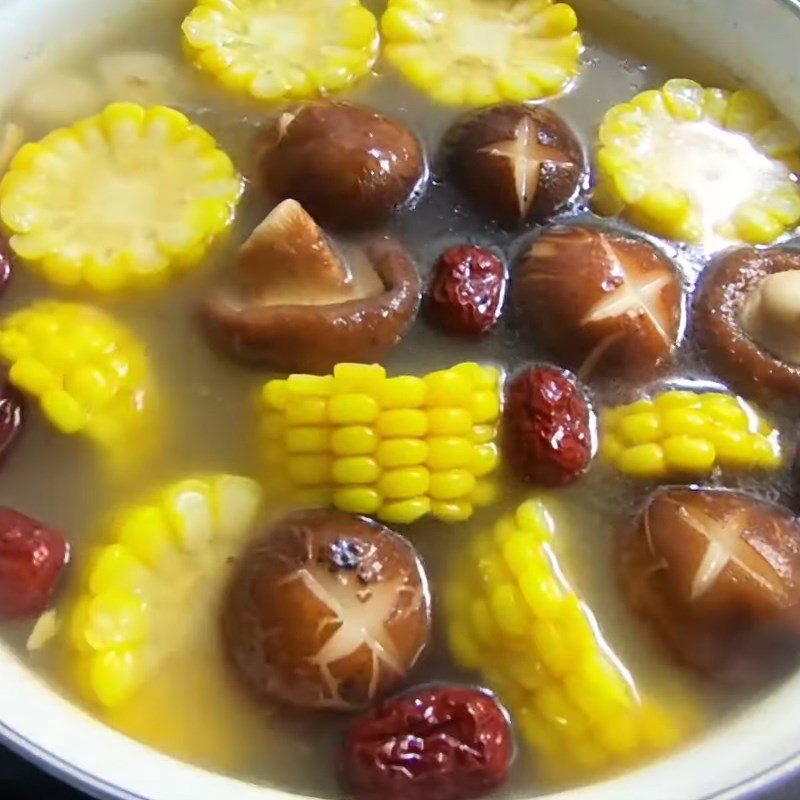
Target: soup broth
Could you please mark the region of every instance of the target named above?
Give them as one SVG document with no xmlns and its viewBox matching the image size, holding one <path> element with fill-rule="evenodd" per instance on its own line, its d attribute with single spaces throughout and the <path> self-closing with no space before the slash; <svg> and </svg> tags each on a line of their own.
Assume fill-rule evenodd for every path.
<svg viewBox="0 0 800 800">
<path fill-rule="evenodd" d="M 270 373 L 242 366 L 213 352 L 199 329 L 195 312 L 198 300 L 232 267 L 237 249 L 271 208 L 255 188 L 254 145 L 262 122 L 279 109 L 233 98 L 191 68 L 181 50 L 178 30 L 190 6 L 183 0 L 141 1 L 130 15 L 109 12 L 93 31 L 82 31 L 37 56 L 37 68 L 0 115 L 0 122 L 19 122 L 31 142 L 48 132 L 48 126 L 32 116 L 25 103 L 28 89 L 62 72 L 96 81 L 99 61 L 108 54 L 140 50 L 165 56 L 175 75 L 146 102 L 173 105 L 209 131 L 247 179 L 246 189 L 231 234 L 198 268 L 153 291 L 99 295 L 86 291 L 58 289 L 21 267 L 2 301 L 3 315 L 44 296 L 95 303 L 110 311 L 146 344 L 159 394 L 162 420 L 155 455 L 140 465 L 116 472 L 81 438 L 60 435 L 29 405 L 25 434 L 0 475 L 0 501 L 66 531 L 72 546 L 71 573 L 59 596 L 59 608 L 76 590 L 92 548 L 104 539 L 109 512 L 144 500 L 160 487 L 188 475 L 222 472 L 262 477 L 270 484 L 253 446 L 256 428 L 253 399 Z M 328 714 L 301 714 L 260 707 L 244 694 L 226 667 L 216 631 L 220 591 L 228 572 L 221 570 L 219 579 L 187 595 L 187 608 L 198 621 L 181 652 L 164 663 L 131 701 L 110 713 L 88 708 L 125 733 L 181 759 L 249 781 L 315 797 L 341 797 L 334 767 L 341 735 L 351 718 Z M 624 606 L 612 570 L 611 545 L 614 530 L 644 496 L 643 488 L 599 466 L 575 485 L 551 494 L 566 516 L 559 553 L 572 584 L 594 612 L 605 637 L 640 687 L 701 706 L 705 727 L 724 724 L 741 706 L 742 694 L 713 687 L 671 663 Z M 583 70 L 571 89 L 547 103 L 573 127 L 590 157 L 601 118 L 610 107 L 678 75 L 708 85 L 736 89 L 740 80 L 668 36 L 600 0 L 573 0 L 584 39 Z M 437 172 L 435 159 L 443 134 L 462 111 L 437 105 L 379 61 L 375 72 L 343 96 L 403 120 L 422 140 L 433 171 L 429 187 L 413 208 L 402 210 L 386 227 L 406 245 L 426 282 L 431 265 L 445 248 L 467 242 L 492 248 L 510 263 L 537 228 L 511 234 L 479 218 Z M 421 553 L 433 589 L 434 637 L 412 676 L 412 683 L 475 680 L 455 666 L 448 652 L 440 594 L 443 578 L 465 541 L 534 492 L 509 480 L 500 502 L 453 527 L 426 518 L 404 531 Z M 385 365 L 390 374 L 421 374 L 466 360 L 495 364 L 511 374 L 525 365 L 549 360 L 547 353 L 519 335 L 510 311 L 491 336 L 470 341 L 443 334 L 424 312 Z M 30 623 L 0 626 L 3 640 L 52 687 L 81 703 L 70 670 L 70 656 L 57 640 L 36 653 L 25 650 Z M 521 744 L 502 797 L 530 797 L 552 790 L 540 780 L 535 757 Z M 673 369 L 664 379 L 694 386 L 721 385 L 701 364 L 691 341 L 683 341 Z M 658 244 L 675 261 L 689 290 L 715 245 L 678 245 L 664 241 Z M 786 495 L 788 477 L 781 471 L 768 479 L 715 477 L 712 483 L 743 486 L 773 500 Z M 642 388 L 619 380 L 592 383 L 592 401 L 596 408 L 635 397 Z M 558 218 L 596 221 L 583 192 Z M 791 419 L 779 420 L 785 451 L 793 446 Z M 287 509 L 274 503 L 267 508 L 263 525 L 279 518 Z M 357 238 L 336 238 L 345 251 L 356 248 Z M 370 0 L 364 4 L 379 15 L 386 3 Z"/>
</svg>

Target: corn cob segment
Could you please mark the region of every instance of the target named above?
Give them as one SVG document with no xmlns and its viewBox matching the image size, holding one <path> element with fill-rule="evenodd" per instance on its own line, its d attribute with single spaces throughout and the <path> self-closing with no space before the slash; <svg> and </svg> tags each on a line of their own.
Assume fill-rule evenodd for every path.
<svg viewBox="0 0 800 800">
<path fill-rule="evenodd" d="M 119 706 L 169 657 L 195 638 L 207 636 L 208 622 L 214 617 L 227 573 L 226 562 L 237 555 L 259 512 L 262 496 L 258 483 L 247 478 L 223 474 L 204 478 L 184 480 L 167 488 L 151 502 L 130 508 L 115 519 L 111 543 L 97 550 L 81 593 L 71 611 L 67 632 L 77 675 L 84 676 L 83 687 L 92 701 L 109 708 Z"/>
<path fill-rule="evenodd" d="M 483 106 L 502 101 L 525 101 L 553 95 L 563 91 L 578 73 L 582 41 L 577 30 L 577 16 L 570 5 L 546 0 L 519 2 L 512 0 L 390 0 L 381 23 L 387 59 L 413 84 L 442 104 Z"/>
<path fill-rule="evenodd" d="M 445 587 L 444 597 L 451 654 L 462 668 L 478 671 L 512 711 L 525 741 L 539 755 L 539 766 L 547 779 L 561 781 L 613 770 L 673 747 L 683 735 L 687 720 L 640 696 L 629 674 L 603 639 L 593 616 L 566 581 L 556 554 L 558 530 L 549 505 L 540 499 L 531 499 L 521 505 L 514 514 L 501 518 L 491 532 L 479 534 L 458 561 Z"/>
<path fill-rule="evenodd" d="M 647 91 L 607 111 L 600 128 L 597 157 L 597 182 L 593 201 L 596 211 L 608 216 L 621 214 L 651 232 L 682 241 L 741 240 L 754 244 L 769 244 L 800 221 L 800 190 L 795 177 L 800 165 L 800 134 L 763 98 L 750 92 L 705 88 L 691 80 L 674 79 L 666 83 L 662 89 Z"/>
<path fill-rule="evenodd" d="M 0 320 L 0 359 L 9 365 L 9 379 L 13 385 L 36 398 L 45 416 L 61 432 L 67 434 L 83 433 L 102 446 L 113 448 L 127 447 L 138 438 L 134 433 L 149 419 L 151 388 L 148 360 L 142 345 L 131 333 L 102 311 L 91 306 L 53 301 L 39 301 Z"/>
<path fill-rule="evenodd" d="M 105 292 L 132 285 L 149 286 L 164 281 L 172 269 L 191 267 L 199 262 L 212 241 L 231 224 L 242 185 L 230 159 L 217 146 L 213 138 L 178 112 L 165 107 L 144 108 L 133 103 L 116 103 L 97 115 L 50 134 L 39 142 L 21 147 L 0 185 L 0 219 L 9 232 L 13 251 L 51 282 L 61 285 L 85 285 Z"/>
<path fill-rule="evenodd" d="M 699 476 L 709 474 L 716 468 L 776 470 L 783 464 L 778 432 L 756 409 L 741 398 L 723 393 L 670 390 L 651 398 L 645 397 L 631 404 L 607 409 L 601 414 L 601 455 L 626 476 L 644 479 L 658 479 L 670 476 Z"/>
<path fill-rule="evenodd" d="M 428 513 L 446 522 L 458 522 L 470 518 L 476 505 L 490 504 L 498 493 L 491 477 L 498 467 L 497 428 L 501 405 L 499 372 L 495 368 L 466 363 L 421 377 L 409 376 L 388 377 L 380 365 L 338 364 L 331 376 L 293 375 L 284 380 L 272 380 L 264 386 L 261 398 L 260 447 L 270 485 L 286 475 L 297 503 L 330 505 L 350 513 L 370 515 L 390 524 L 410 524 Z"/>
<path fill-rule="evenodd" d="M 231 90 L 260 100 L 275 101 L 291 98 L 305 98 L 342 90 L 369 72 L 377 57 L 379 42 L 377 19 L 357 0 L 199 0 L 182 25 L 185 45 L 196 65 Z"/>
</svg>

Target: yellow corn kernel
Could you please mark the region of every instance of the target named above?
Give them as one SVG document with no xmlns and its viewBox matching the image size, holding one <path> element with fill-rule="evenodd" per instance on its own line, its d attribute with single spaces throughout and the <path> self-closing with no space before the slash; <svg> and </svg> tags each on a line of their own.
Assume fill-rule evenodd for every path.
<svg viewBox="0 0 800 800">
<path fill-rule="evenodd" d="M 289 376 L 285 383 L 286 389 L 289 394 L 295 396 L 328 397 L 334 392 L 334 380 L 333 376 L 322 376 L 302 374 L 296 374 Z"/>
<path fill-rule="evenodd" d="M 494 588 L 489 598 L 489 602 L 493 617 L 499 628 L 505 635 L 513 637 L 524 635 L 530 628 L 532 623 L 521 594 L 513 585 L 504 583 Z"/>
<path fill-rule="evenodd" d="M 619 457 L 626 447 L 622 440 L 613 433 L 607 433 L 601 438 L 600 449 L 600 453 L 604 459 L 610 462 L 616 462 Z"/>
<path fill-rule="evenodd" d="M 382 366 L 375 364 L 341 363 L 334 366 L 333 375 L 337 394 L 354 393 L 363 393 L 375 396 L 380 392 L 382 386 L 386 379 L 386 371 Z"/>
<path fill-rule="evenodd" d="M 411 524 L 430 512 L 431 508 L 431 500 L 427 497 L 417 497 L 409 499 L 396 501 L 383 504 L 377 514 L 378 519 L 389 524 Z"/>
<path fill-rule="evenodd" d="M 661 415 L 661 424 L 664 436 L 702 436 L 707 427 L 708 419 L 706 415 L 699 410 L 680 408 L 666 410 Z"/>
<path fill-rule="evenodd" d="M 493 423 L 498 419 L 500 412 L 500 400 L 496 391 L 484 390 L 473 393 L 471 404 L 471 409 L 473 420 L 476 425 Z"/>
<path fill-rule="evenodd" d="M 469 401 L 472 393 L 469 381 L 463 376 L 451 370 L 446 370 L 432 373 L 424 378 L 427 388 L 427 394 L 426 405 L 431 408 L 459 406 Z"/>
<path fill-rule="evenodd" d="M 493 505 L 498 499 L 501 493 L 500 489 L 496 481 L 488 480 L 477 480 L 475 487 L 470 497 L 472 504 L 477 507 L 483 507 Z"/>
<path fill-rule="evenodd" d="M 0 188 L 0 218 L 10 233 L 10 246 L 26 263 L 56 285 L 82 285 L 100 291 L 114 291 L 124 287 L 152 287 L 161 284 L 171 272 L 198 264 L 212 242 L 230 226 L 243 185 L 229 158 L 218 149 L 214 140 L 180 113 L 157 107 L 147 109 L 131 103 L 114 103 L 96 115 L 47 136 L 13 162 Z M 158 141 L 143 134 L 165 111 L 175 120 L 174 136 Z M 75 185 L 91 186 L 91 190 L 74 194 Z"/>
<path fill-rule="evenodd" d="M 84 429 L 87 423 L 87 415 L 80 403 L 72 395 L 61 389 L 47 390 L 41 397 L 40 404 L 43 412 L 59 431 L 68 434 L 76 433 Z M 11 375 L 13 382 L 15 376 Z"/>
<path fill-rule="evenodd" d="M 386 471 L 380 476 L 377 487 L 382 496 L 390 500 L 407 499 L 426 495 L 430 487 L 431 475 L 425 467 L 408 467 Z"/>
<path fill-rule="evenodd" d="M 750 429 L 750 418 L 736 398 L 722 394 L 710 393 L 701 397 L 701 407 L 704 413 L 713 420 L 728 426 L 744 430 Z"/>
<path fill-rule="evenodd" d="M 679 79 L 674 79 L 667 82 L 662 89 L 666 106 L 672 115 L 681 120 L 698 121 L 702 116 L 706 98 L 704 88 L 695 81 Z"/>
<path fill-rule="evenodd" d="M 475 489 L 476 478 L 469 471 L 462 469 L 453 469 L 440 472 L 434 472 L 430 474 L 430 497 L 436 500 L 453 500 L 466 497 Z"/>
<path fill-rule="evenodd" d="M 664 440 L 662 444 L 664 457 L 667 467 L 685 472 L 701 474 L 710 472 L 715 464 L 716 452 L 713 445 L 708 440 L 679 435 L 670 437 Z"/>
<path fill-rule="evenodd" d="M 480 648 L 473 637 L 466 623 L 458 622 L 450 625 L 448 632 L 448 641 L 450 649 L 456 662 L 464 669 L 473 669 L 479 666 L 481 662 Z"/>
<path fill-rule="evenodd" d="M 335 455 L 340 456 L 370 455 L 376 451 L 380 440 L 376 432 L 372 427 L 358 425 L 336 428 L 330 436 L 331 450 Z"/>
<path fill-rule="evenodd" d="M 620 421 L 617 427 L 617 432 L 631 444 L 644 444 L 659 440 L 661 432 L 661 423 L 658 415 L 649 411 L 625 416 Z"/>
<path fill-rule="evenodd" d="M 544 504 L 536 500 L 529 500 L 521 504 L 516 511 L 514 520 L 516 525 L 527 534 L 535 536 L 538 540 L 546 540 L 552 538 L 555 530 L 555 524 L 552 516 Z"/>
<path fill-rule="evenodd" d="M 341 394 L 330 398 L 328 411 L 331 422 L 337 425 L 362 425 L 372 423 L 378 418 L 380 408 L 376 400 L 367 394 Z"/>
<path fill-rule="evenodd" d="M 284 445 L 287 453 L 324 453 L 328 451 L 330 444 L 330 434 L 326 429 L 315 427 L 293 427 L 286 430 L 284 436 Z"/>
<path fill-rule="evenodd" d="M 287 17 L 285 8 L 267 0 L 254 0 L 250 2 L 221 3 L 199 0 L 182 23 L 184 45 L 197 66 L 208 73 L 226 88 L 262 101 L 276 102 L 327 94 L 344 89 L 369 71 L 378 54 L 378 24 L 374 15 L 359 2 L 316 2 L 305 8 L 297 7 L 297 14 Z"/>
<path fill-rule="evenodd" d="M 262 402 L 269 408 L 279 411 L 284 411 L 288 408 L 289 392 L 287 380 L 279 379 L 275 379 L 266 383 L 262 390 Z"/>
<path fill-rule="evenodd" d="M 442 522 L 451 523 L 456 523 L 466 521 L 472 516 L 474 509 L 472 503 L 464 501 L 433 501 L 431 504 L 431 514 Z"/>
<path fill-rule="evenodd" d="M 466 408 L 433 408 L 428 413 L 428 423 L 430 436 L 468 436 L 473 433 L 473 423 L 472 416 Z"/>
<path fill-rule="evenodd" d="M 327 423 L 329 414 L 328 401 L 322 398 L 302 397 L 297 398 L 292 397 L 285 410 L 285 418 L 288 425 L 293 426 L 308 426 L 323 425 Z"/>
<path fill-rule="evenodd" d="M 752 460 L 752 441 L 750 436 L 747 432 L 734 429 L 720 428 L 709 430 L 708 437 L 715 448 L 720 464 L 734 466 L 748 466 Z"/>
<path fill-rule="evenodd" d="M 472 444 L 467 439 L 455 437 L 429 437 L 428 442 L 428 451 L 427 466 L 434 470 L 443 470 L 469 466 L 474 459 L 474 450 Z"/>
<path fill-rule="evenodd" d="M 141 595 L 149 580 L 149 572 L 145 567 L 124 544 L 112 544 L 102 549 L 95 560 L 89 579 L 89 589 L 94 594 L 100 594 L 106 591 L 118 590 Z"/>
<path fill-rule="evenodd" d="M 147 636 L 148 622 L 145 603 L 138 596 L 126 591 L 110 590 L 94 596 L 87 607 L 85 639 L 94 650 L 106 650 L 135 645 Z"/>
<path fill-rule="evenodd" d="M 173 541 L 168 522 L 160 508 L 153 506 L 142 506 L 132 510 L 125 515 L 119 523 L 119 542 L 129 548 L 136 557 L 149 567 L 157 567 L 163 564 L 168 553 L 174 550 Z"/>
<path fill-rule="evenodd" d="M 656 410 L 661 412 L 673 409 L 696 409 L 702 405 L 702 397 L 695 392 L 683 390 L 669 390 L 655 397 L 653 402 Z"/>
<path fill-rule="evenodd" d="M 666 464 L 663 450 L 660 445 L 652 443 L 637 446 L 624 450 L 617 458 L 616 465 L 619 470 L 628 476 L 643 478 L 657 478 L 663 476 L 666 472 Z"/>
<path fill-rule="evenodd" d="M 417 466 L 425 463 L 428 457 L 429 445 L 425 440 L 411 438 L 383 440 L 377 449 L 376 459 L 383 469 L 399 467 Z"/>
<path fill-rule="evenodd" d="M 334 491 L 333 502 L 336 508 L 349 513 L 366 515 L 373 514 L 379 510 L 383 502 L 380 493 L 374 489 L 367 487 L 348 487 Z"/>
<path fill-rule="evenodd" d="M 495 441 L 497 437 L 497 427 L 494 425 L 482 424 L 484 425 L 476 425 L 472 426 L 471 439 L 477 444 L 487 444 Z"/>
<path fill-rule="evenodd" d="M 36 396 L 41 396 L 50 391 L 57 391 L 60 387 L 60 382 L 57 375 L 46 366 L 32 358 L 24 357 L 12 364 L 9 374 L 10 381 L 20 389 Z"/>
<path fill-rule="evenodd" d="M 90 673 L 90 685 L 95 697 L 104 707 L 111 708 L 118 706 L 130 696 L 140 684 L 143 677 L 144 668 L 140 653 L 132 649 L 115 649 L 95 654 L 92 659 Z"/>
<path fill-rule="evenodd" d="M 382 436 L 388 438 L 402 437 L 417 438 L 425 436 L 428 431 L 428 418 L 424 411 L 413 409 L 397 409 L 382 412 L 377 418 L 375 426 L 378 433 Z"/>
<path fill-rule="evenodd" d="M 423 379 L 412 376 L 399 376 L 386 379 L 379 387 L 375 396 L 383 409 L 415 409 L 423 406 L 427 395 L 427 387 Z"/>
<path fill-rule="evenodd" d="M 335 483 L 346 484 L 369 484 L 377 480 L 380 473 L 380 468 L 376 460 L 366 456 L 336 458 L 332 463 L 331 476 Z"/>
</svg>

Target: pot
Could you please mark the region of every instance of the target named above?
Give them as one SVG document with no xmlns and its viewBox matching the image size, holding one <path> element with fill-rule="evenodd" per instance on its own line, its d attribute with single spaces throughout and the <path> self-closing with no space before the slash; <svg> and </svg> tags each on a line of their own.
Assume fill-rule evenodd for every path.
<svg viewBox="0 0 800 800">
<path fill-rule="evenodd" d="M 296 796 L 204 771 L 162 755 L 110 729 L 56 693 L 7 650 L 0 646 L 0 740 L 13 750 L 59 778 L 99 798 L 126 800 L 277 800 Z M 753 797 L 800 767 L 800 673 L 739 714 L 671 757 L 608 781 L 554 795 L 539 796 L 538 800 L 737 800 Z M 766 93 L 787 116 L 800 125 L 800 61 L 800 0 L 618 0 L 620 6 L 649 19 L 730 68 L 754 88 Z M 53 44 L 97 29 L 141 0 L 9 0 L 0 0 L 0 109 L 17 84 Z"/>
</svg>

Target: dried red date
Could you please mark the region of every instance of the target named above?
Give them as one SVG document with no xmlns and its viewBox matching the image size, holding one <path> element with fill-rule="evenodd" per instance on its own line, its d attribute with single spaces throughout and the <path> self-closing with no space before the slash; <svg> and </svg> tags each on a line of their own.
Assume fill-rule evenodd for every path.
<svg viewBox="0 0 800 800">
<path fill-rule="evenodd" d="M 12 272 L 12 253 L 7 240 L 0 233 L 0 295 L 2 295 L 6 285 L 10 280 Z"/>
<path fill-rule="evenodd" d="M 22 399 L 18 392 L 4 379 L 0 376 L 0 465 L 19 435 L 21 429 L 23 416 L 22 405 Z"/>
<path fill-rule="evenodd" d="M 429 306 L 436 319 L 447 329 L 458 334 L 484 334 L 492 328 L 501 314 L 506 292 L 507 274 L 502 261 L 495 254 L 473 245 L 448 249 L 436 263 L 429 298 Z"/>
<path fill-rule="evenodd" d="M 0 619 L 18 619 L 39 614 L 47 608 L 61 570 L 69 560 L 69 546 L 63 534 L 10 508 L 0 507 Z"/>
<path fill-rule="evenodd" d="M 356 800 L 461 800 L 480 796 L 504 782 L 513 754 L 512 737 L 507 715 L 491 694 L 484 691 L 462 687 L 435 687 L 426 687 L 387 701 L 352 726 L 344 741 L 342 769 L 343 780 Z"/>
<path fill-rule="evenodd" d="M 504 413 L 504 438 L 505 457 L 520 477 L 527 481 L 548 486 L 561 486 L 574 481 L 588 466 L 592 453 L 589 408 L 576 383 L 565 373 L 555 368 L 533 367 L 518 375 L 509 385 Z"/>
</svg>

